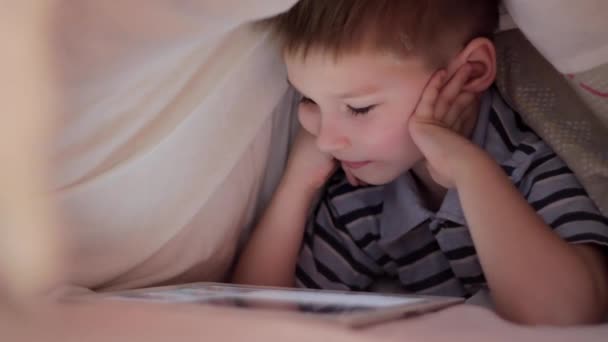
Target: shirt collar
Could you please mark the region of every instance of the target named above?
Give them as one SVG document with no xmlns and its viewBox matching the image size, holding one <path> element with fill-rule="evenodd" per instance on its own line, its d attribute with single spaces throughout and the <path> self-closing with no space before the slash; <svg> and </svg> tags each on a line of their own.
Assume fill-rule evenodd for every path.
<svg viewBox="0 0 608 342">
<path fill-rule="evenodd" d="M 414 180 L 408 172 L 385 186 L 383 195 L 384 201 L 383 213 L 380 226 L 380 232 L 383 240 L 388 242 L 399 239 L 402 236 L 432 217 L 432 213 L 424 207 L 419 194 Z"/>
<path fill-rule="evenodd" d="M 467 225 L 457 191 L 453 189 L 449 189 L 439 209 L 436 214 L 427 209 L 423 203 L 415 182 L 410 173 L 408 172 L 384 187 L 384 206 L 380 229 L 383 240 L 389 241 L 397 239 L 429 219 L 436 218 L 442 220 L 447 220 L 462 225 Z M 492 94 L 490 90 L 483 94 L 476 125 L 471 138 L 472 142 L 482 147 L 485 145 L 492 102 Z"/>
</svg>

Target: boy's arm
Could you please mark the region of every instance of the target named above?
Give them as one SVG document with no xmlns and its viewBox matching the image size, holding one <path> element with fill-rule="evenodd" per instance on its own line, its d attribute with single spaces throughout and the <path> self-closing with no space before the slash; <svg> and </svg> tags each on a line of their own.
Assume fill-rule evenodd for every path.
<svg viewBox="0 0 608 342">
<path fill-rule="evenodd" d="M 332 157 L 320 152 L 316 146 L 314 137 L 301 129 L 294 143 L 284 177 L 251 237 L 239 259 L 232 280 L 236 283 L 256 285 L 294 287 L 295 282 L 295 268 L 310 208 L 318 192 L 335 169 L 336 165 Z"/>
<path fill-rule="evenodd" d="M 576 324 L 600 321 L 608 303 L 607 263 L 601 254 L 590 246 L 572 246 L 561 239 L 541 218 L 525 199 L 496 162 L 484 151 L 442 121 L 442 113 L 434 113 L 436 109 L 450 106 L 435 104 L 441 101 L 451 103 L 451 109 L 460 112 L 461 117 L 466 118 L 470 97 L 458 93 L 471 68 L 463 67 L 442 90 L 441 74 L 437 75 L 430 82 L 421 102 L 425 108 L 419 108 L 410 126 L 413 139 L 425 157 L 433 178 L 446 187 L 456 187 L 480 261 L 498 309 L 503 315 L 515 321 L 531 324 Z"/>
<path fill-rule="evenodd" d="M 312 202 L 315 196 L 315 192 L 301 187 L 284 177 L 273 197 L 240 257 L 232 280 L 236 283 L 256 285 L 293 287 L 295 280 L 295 267 L 304 232 L 307 216 Z"/>
<path fill-rule="evenodd" d="M 531 324 L 577 324 L 599 322 L 603 317 L 608 299 L 607 266 L 601 253 L 588 245 L 573 246 L 561 239 L 541 218 L 523 197 L 503 171 L 487 154 L 473 146 L 462 148 L 471 152 L 462 153 L 454 180 L 478 255 L 498 310 L 506 317 L 515 321 Z"/>
</svg>

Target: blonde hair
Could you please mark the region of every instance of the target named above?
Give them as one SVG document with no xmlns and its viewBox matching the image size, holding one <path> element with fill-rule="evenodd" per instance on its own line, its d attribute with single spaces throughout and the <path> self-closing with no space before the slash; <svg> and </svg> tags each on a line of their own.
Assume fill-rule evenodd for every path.
<svg viewBox="0 0 608 342">
<path fill-rule="evenodd" d="M 478 37 L 492 38 L 498 24 L 498 8 L 499 0 L 301 0 L 288 11 L 264 21 L 277 36 L 286 52 L 300 54 L 304 57 L 311 50 L 333 53 L 336 57 L 346 52 L 356 52 L 362 49 L 371 49 L 381 52 L 390 52 L 402 56 L 416 55 L 422 57 L 432 64 L 438 66 L 444 64 L 453 54 L 461 49 L 471 40 Z"/>
</svg>

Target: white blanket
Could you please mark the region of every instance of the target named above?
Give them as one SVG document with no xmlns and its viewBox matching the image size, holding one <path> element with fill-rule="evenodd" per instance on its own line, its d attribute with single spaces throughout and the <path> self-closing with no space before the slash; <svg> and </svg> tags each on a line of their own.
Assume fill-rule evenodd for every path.
<svg viewBox="0 0 608 342">
<path fill-rule="evenodd" d="M 294 1 L 277 0 L 254 3 L 238 1 L 84 1 L 59 1 L 55 31 L 56 69 L 60 75 L 64 109 L 54 145 L 55 194 L 67 223 L 64 234 L 71 238 L 69 280 L 76 285 L 104 289 L 142 286 L 170 281 L 221 280 L 230 265 L 241 229 L 250 224 L 259 205 L 258 198 L 271 149 L 272 111 L 284 100 L 283 113 L 290 100 L 284 97 L 287 87 L 279 53 L 265 33 L 254 32 L 242 23 L 287 9 Z"/>
<path fill-rule="evenodd" d="M 502 0 L 515 22 L 542 54 L 562 73 L 579 73 L 608 62 L 608 1 L 602 0 L 582 0 L 578 1 L 566 0 Z"/>
<path fill-rule="evenodd" d="M 289 120 L 276 121 L 289 111 L 291 103 L 279 54 L 265 33 L 252 31 L 246 22 L 288 9 L 296 0 L 269 0 L 252 2 L 233 0 L 180 1 L 176 0 L 77 1 L 57 0 L 52 8 L 53 22 L 52 41 L 59 99 L 63 106 L 53 144 L 54 199 L 58 201 L 65 223 L 64 236 L 70 237 L 69 280 L 77 285 L 103 289 L 142 286 L 172 281 L 221 280 L 228 269 L 241 231 L 249 225 L 275 183 L 284 159 Z M 608 23 L 601 14 L 607 13 L 608 2 L 601 0 L 506 0 L 515 21 L 549 59 L 564 72 L 585 70 L 608 59 Z M 265 169 L 271 156 L 270 174 Z"/>
</svg>

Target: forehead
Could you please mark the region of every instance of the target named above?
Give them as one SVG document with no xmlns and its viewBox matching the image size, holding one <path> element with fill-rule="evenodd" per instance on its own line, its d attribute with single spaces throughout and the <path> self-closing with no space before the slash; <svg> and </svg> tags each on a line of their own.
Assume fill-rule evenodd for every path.
<svg viewBox="0 0 608 342">
<path fill-rule="evenodd" d="M 289 80 L 299 91 L 320 91 L 324 90 L 342 93 L 352 88 L 377 88 L 395 86 L 410 81 L 417 81 L 428 76 L 431 71 L 426 65 L 421 58 L 412 56 L 404 57 L 399 57 L 393 54 L 368 52 L 342 54 L 338 56 L 332 54 L 315 51 L 310 51 L 306 54 L 285 53 L 284 58 L 288 71 Z"/>
</svg>

